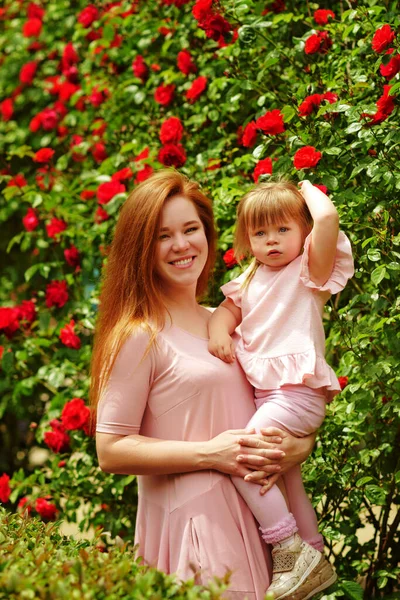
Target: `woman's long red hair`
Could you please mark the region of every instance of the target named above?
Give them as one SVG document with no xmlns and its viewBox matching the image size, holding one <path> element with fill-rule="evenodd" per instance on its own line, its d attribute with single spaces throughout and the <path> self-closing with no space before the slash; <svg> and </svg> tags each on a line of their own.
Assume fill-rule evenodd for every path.
<svg viewBox="0 0 400 600">
<path fill-rule="evenodd" d="M 197 183 L 174 170 L 165 169 L 157 172 L 144 182 L 137 186 L 123 205 L 117 224 L 102 282 L 99 312 L 96 327 L 91 367 L 91 380 L 90 401 L 92 408 L 92 416 L 95 417 L 97 406 L 119 351 L 126 340 L 138 325 L 147 326 L 150 336 L 150 343 L 154 341 L 157 333 L 165 324 L 165 310 L 162 294 L 154 270 L 157 241 L 162 209 L 166 201 L 173 196 L 182 195 L 194 204 L 204 227 L 208 243 L 208 258 L 198 281 L 196 292 L 197 296 L 204 294 L 207 288 L 209 275 L 215 259 L 215 242 L 216 238 L 211 201 L 202 192 Z"/>
</svg>

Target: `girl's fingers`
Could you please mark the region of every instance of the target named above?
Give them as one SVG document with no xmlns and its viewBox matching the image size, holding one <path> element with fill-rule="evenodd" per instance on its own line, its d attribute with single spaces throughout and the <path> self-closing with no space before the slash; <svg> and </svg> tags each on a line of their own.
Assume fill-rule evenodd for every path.
<svg viewBox="0 0 400 600">
<path fill-rule="evenodd" d="M 280 476 L 280 472 L 272 475 L 267 479 L 265 484 L 261 487 L 260 491 L 260 495 L 264 495 L 271 489 L 273 485 L 275 485 L 278 480 Z"/>
</svg>

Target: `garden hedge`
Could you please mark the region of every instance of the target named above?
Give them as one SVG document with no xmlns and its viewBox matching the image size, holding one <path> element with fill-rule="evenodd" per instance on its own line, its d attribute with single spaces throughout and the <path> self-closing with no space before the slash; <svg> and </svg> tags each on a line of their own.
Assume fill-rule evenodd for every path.
<svg viewBox="0 0 400 600">
<path fill-rule="evenodd" d="M 118 211 L 128 193 L 157 168 L 169 165 L 198 180 L 212 199 L 219 232 L 219 257 L 206 303 L 216 304 L 221 298 L 218 286 L 241 272 L 231 250 L 237 201 L 256 181 L 282 175 L 297 181 L 306 178 L 325 188 L 339 210 L 342 228 L 352 241 L 356 265 L 355 278 L 326 307 L 327 358 L 340 377 L 343 391 L 330 407 L 313 454 L 303 471 L 318 513 L 329 551 L 342 580 L 363 582 L 366 598 L 386 598 L 395 593 L 399 568 L 399 406 L 400 374 L 399 305 L 400 237 L 398 230 L 400 202 L 398 103 L 400 63 L 397 2 L 343 0 L 329 2 L 232 0 L 171 0 L 96 2 L 45 0 L 39 3 L 6 0 L 0 9 L 0 220 L 2 224 L 0 289 L 1 403 L 0 499 L 11 512 L 24 506 L 43 518 L 78 521 L 82 530 L 101 525 L 112 534 L 132 540 L 136 506 L 135 478 L 100 473 L 88 421 L 88 371 L 102 269 Z M 31 451 L 38 446 L 51 451 L 42 467 L 31 467 Z M 82 517 L 78 509 L 83 501 L 87 510 Z"/>
</svg>

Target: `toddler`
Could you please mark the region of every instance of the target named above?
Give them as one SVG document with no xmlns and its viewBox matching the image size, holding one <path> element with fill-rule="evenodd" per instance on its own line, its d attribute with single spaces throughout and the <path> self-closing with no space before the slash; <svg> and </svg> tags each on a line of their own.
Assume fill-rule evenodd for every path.
<svg viewBox="0 0 400 600">
<path fill-rule="evenodd" d="M 232 362 L 237 357 L 255 391 L 256 413 L 247 426 L 257 429 L 274 425 L 298 437 L 306 436 L 317 430 L 324 418 L 326 405 L 340 390 L 339 381 L 324 359 L 325 339 L 322 318 L 323 308 L 330 296 L 342 290 L 354 272 L 350 241 L 339 229 L 338 214 L 334 205 L 326 195 L 308 181 L 301 182 L 301 192 L 293 183 L 282 181 L 259 184 L 239 202 L 235 246 L 235 256 L 252 255 L 254 260 L 241 276 L 221 287 L 226 299 L 212 315 L 209 328 L 209 352 L 227 362 Z M 272 546 L 273 576 L 269 591 L 273 591 L 275 599 L 305 600 L 331 585 L 337 576 L 323 554 L 323 537 L 319 534 L 316 515 L 303 486 L 300 466 L 295 466 L 283 475 L 290 511 L 278 486 L 274 486 L 262 497 L 256 487 L 240 478 L 233 478 L 233 482 L 251 509 L 260 526 L 263 539 Z M 240 324 L 241 338 L 235 350 L 230 336 Z"/>
</svg>

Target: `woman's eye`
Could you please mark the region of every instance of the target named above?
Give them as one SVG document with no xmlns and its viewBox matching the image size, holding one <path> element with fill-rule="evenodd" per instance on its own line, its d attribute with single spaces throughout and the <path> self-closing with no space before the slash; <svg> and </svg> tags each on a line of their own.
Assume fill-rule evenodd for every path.
<svg viewBox="0 0 400 600">
<path fill-rule="evenodd" d="M 168 238 L 168 235 L 166 234 L 161 234 L 158 239 L 161 241 Z"/>
<path fill-rule="evenodd" d="M 188 228 L 185 232 L 186 233 L 190 233 L 198 230 L 198 227 L 192 227 Z"/>
</svg>

